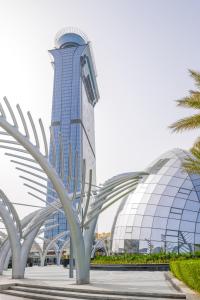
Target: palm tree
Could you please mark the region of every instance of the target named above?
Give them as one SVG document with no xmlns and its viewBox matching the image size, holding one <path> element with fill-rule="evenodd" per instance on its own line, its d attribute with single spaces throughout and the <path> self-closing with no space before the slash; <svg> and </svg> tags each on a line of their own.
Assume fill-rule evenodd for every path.
<svg viewBox="0 0 200 300">
<path fill-rule="evenodd" d="M 191 108 L 199 110 L 199 112 L 198 113 L 188 117 L 181 119 L 169 126 L 172 130 L 174 132 L 181 132 L 185 130 L 189 130 L 193 129 L 200 128 L 200 73 L 192 70 L 189 70 L 191 77 L 194 79 L 197 90 L 190 90 L 189 92 L 189 96 L 188 96 L 176 101 L 178 106 L 186 108 Z M 186 159 L 183 165 L 184 168 L 187 172 L 192 173 L 200 174 L 200 138 L 198 138 L 195 142 L 191 150 L 190 151 L 192 155 Z"/>
</svg>

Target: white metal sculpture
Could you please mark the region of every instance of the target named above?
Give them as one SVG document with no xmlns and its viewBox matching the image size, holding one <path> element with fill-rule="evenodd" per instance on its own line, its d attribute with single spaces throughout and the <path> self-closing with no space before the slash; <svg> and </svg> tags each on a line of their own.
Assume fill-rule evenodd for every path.
<svg viewBox="0 0 200 300">
<path fill-rule="evenodd" d="M 3 243 L 0 249 L 0 275 L 4 271 L 2 270 L 6 268 L 10 258 L 11 252 L 12 250 L 12 274 L 12 278 L 24 278 L 24 274 L 27 260 L 29 253 L 33 243 L 36 236 L 41 233 L 44 229 L 41 228 L 45 221 L 50 216 L 55 213 L 56 209 L 56 204 L 58 207 L 62 205 L 56 201 L 53 206 L 46 207 L 28 215 L 22 220 L 21 225 L 17 213 L 14 208 L 14 207 L 3 192 L 0 189 L 0 197 L 3 201 L 3 204 L 0 208 L 0 214 L 4 222 L 7 229 L 8 234 L 8 238 L 4 239 Z M 47 227 L 47 230 L 53 227 L 58 225 L 52 225 Z M 13 209 L 8 210 L 7 207 L 11 208 Z M 17 255 L 13 255 L 16 251 Z M 18 222 L 15 222 L 17 218 Z M 7 226 L 7 222 L 9 222 Z M 20 230 L 17 228 L 21 228 Z M 6 219 L 5 215 L 6 214 Z"/>
<path fill-rule="evenodd" d="M 81 212 L 81 219 L 79 212 L 74 209 L 73 201 L 75 197 L 71 199 L 63 183 L 62 173 L 58 174 L 54 166 L 48 161 L 48 152 L 47 141 L 42 121 L 39 118 L 39 125 L 41 130 L 41 134 L 43 142 L 44 154 L 40 151 L 40 140 L 32 117 L 29 111 L 27 114 L 34 138 L 34 144 L 32 141 L 25 118 L 19 105 L 17 105 L 17 109 L 23 128 L 24 134 L 19 128 L 18 121 L 7 99 L 3 98 L 12 120 L 12 125 L 8 120 L 3 106 L 0 103 L 0 126 L 5 130 L 0 133 L 12 139 L 0 140 L 0 147 L 13 152 L 5 154 L 16 158 L 19 165 L 22 160 L 30 163 L 22 163 L 28 167 L 45 175 L 37 175 L 33 172 L 17 167 L 18 170 L 38 179 L 38 180 L 28 178 L 29 182 L 44 188 L 47 182 L 47 176 L 60 201 L 68 222 L 73 246 L 76 265 L 76 280 L 77 284 L 84 284 L 89 283 L 90 258 L 94 233 L 99 214 L 111 205 L 135 189 L 138 183 L 144 174 L 143 172 L 131 173 L 118 176 L 106 182 L 95 197 L 90 197 L 90 193 L 86 200 L 86 204 Z M 14 277 L 18 279 L 21 275 L 20 267 L 18 263 Z M 37 191 L 42 192 L 29 184 L 24 184 L 28 187 Z M 16 155 L 14 152 L 23 153 L 23 155 Z M 65 158 L 61 152 L 60 159 Z M 20 255 L 24 255 L 23 248 Z M 27 181 L 27 176 L 22 178 Z M 41 185 L 41 180 L 46 183 Z M 64 165 L 63 160 L 60 165 Z"/>
<path fill-rule="evenodd" d="M 44 266 L 45 262 L 45 259 L 49 250 L 53 247 L 51 246 L 54 246 L 59 239 L 63 237 L 67 237 L 69 234 L 69 232 L 62 232 L 57 235 L 51 240 L 49 240 L 46 244 L 45 242 L 45 246 L 42 253 L 41 264 L 41 266 Z M 59 249 L 56 250 L 59 251 Z"/>
<path fill-rule="evenodd" d="M 59 226 L 57 225 L 59 224 L 54 224 L 56 225 L 50 225 L 47 227 L 40 228 L 37 234 L 36 238 L 40 235 L 45 231 L 51 230 Z M 4 270 L 7 270 L 8 268 L 9 263 L 12 256 L 12 252 L 10 248 L 5 259 L 4 266 Z M 32 244 L 33 247 L 33 245 L 37 248 L 40 258 L 40 262 L 42 259 L 42 250 L 40 246 L 36 241 L 36 239 L 35 239 Z M 28 257 L 23 257 L 24 261 L 24 265 L 26 264 L 27 260 Z M 30 243 L 32 242 L 31 240 Z"/>
</svg>

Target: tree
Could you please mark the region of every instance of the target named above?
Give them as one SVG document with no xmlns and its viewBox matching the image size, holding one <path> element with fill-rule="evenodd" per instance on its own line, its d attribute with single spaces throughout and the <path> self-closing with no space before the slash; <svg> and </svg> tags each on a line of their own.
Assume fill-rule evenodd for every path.
<svg viewBox="0 0 200 300">
<path fill-rule="evenodd" d="M 190 90 L 189 92 L 189 96 L 187 96 L 179 100 L 176 100 L 177 104 L 177 106 L 187 108 L 191 108 L 197 110 L 199 110 L 199 112 L 193 115 L 179 120 L 170 125 L 169 128 L 171 128 L 173 132 L 181 132 L 185 130 L 190 130 L 198 128 L 200 128 L 200 73 L 192 70 L 189 70 L 189 72 L 194 81 L 197 88 L 196 90 Z M 191 173 L 200 174 L 200 137 L 198 137 L 193 146 L 190 150 L 191 154 L 191 156 L 185 159 L 184 164 L 183 162 L 183 167 L 187 172 Z"/>
</svg>

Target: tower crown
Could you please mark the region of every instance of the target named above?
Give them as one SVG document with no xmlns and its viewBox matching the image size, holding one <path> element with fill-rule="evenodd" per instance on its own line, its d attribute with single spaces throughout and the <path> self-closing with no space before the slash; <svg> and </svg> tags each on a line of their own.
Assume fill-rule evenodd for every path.
<svg viewBox="0 0 200 300">
<path fill-rule="evenodd" d="M 69 27 L 70 28 L 65 28 L 61 30 L 56 34 L 55 41 L 55 47 L 59 49 L 59 48 L 63 48 L 76 46 L 80 46 L 88 43 L 88 39 L 86 35 L 78 29 Z"/>
</svg>

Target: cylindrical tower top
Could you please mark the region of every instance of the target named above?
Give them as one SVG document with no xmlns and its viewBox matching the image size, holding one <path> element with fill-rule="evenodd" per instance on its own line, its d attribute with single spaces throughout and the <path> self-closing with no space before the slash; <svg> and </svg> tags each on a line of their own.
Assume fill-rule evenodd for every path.
<svg viewBox="0 0 200 300">
<path fill-rule="evenodd" d="M 76 28 L 68 27 L 61 30 L 56 34 L 55 41 L 55 47 L 58 48 L 62 48 L 74 46 L 83 45 L 87 43 L 88 43 L 88 39 L 86 35 L 78 29 Z"/>
</svg>

